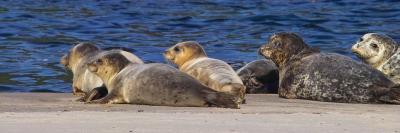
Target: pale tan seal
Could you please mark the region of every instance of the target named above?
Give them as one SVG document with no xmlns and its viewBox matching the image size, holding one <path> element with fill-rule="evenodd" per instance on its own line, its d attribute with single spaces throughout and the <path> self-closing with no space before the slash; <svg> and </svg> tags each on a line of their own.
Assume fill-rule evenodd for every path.
<svg viewBox="0 0 400 133">
<path fill-rule="evenodd" d="M 357 43 L 353 45 L 352 50 L 360 59 L 382 72 L 395 83 L 400 84 L 400 53 L 399 44 L 394 40 L 388 36 L 383 34 L 373 33 L 367 33 L 361 37 Z"/>
<path fill-rule="evenodd" d="M 87 103 L 118 104 L 126 103 L 135 104 L 157 105 L 172 106 L 190 106 L 201 107 L 213 105 L 220 107 L 235 108 L 239 108 L 239 105 L 235 96 L 215 91 L 203 85 L 195 79 L 188 75 L 168 65 L 156 63 L 146 64 L 130 63 L 121 53 L 115 53 L 102 56 L 99 56 L 88 64 L 89 70 L 99 76 L 104 82 L 109 93 L 103 98 L 89 102 Z"/>
<path fill-rule="evenodd" d="M 73 81 L 72 86 L 74 95 L 84 96 L 91 91 L 96 88 L 104 93 L 105 88 L 103 87 L 103 83 L 101 79 L 96 75 L 92 73 L 87 69 L 87 62 L 96 56 L 114 53 L 121 53 L 126 57 L 132 62 L 139 63 L 143 64 L 143 61 L 139 58 L 131 53 L 121 50 L 111 50 L 103 51 L 95 45 L 87 42 L 83 42 L 78 44 L 71 48 L 67 54 L 62 57 L 60 62 L 67 68 L 71 70 L 73 74 Z M 83 100 L 85 99 L 80 99 Z"/>
<path fill-rule="evenodd" d="M 318 50 L 309 46 L 303 41 L 301 37 L 293 33 L 282 32 L 284 33 L 278 33 L 270 37 L 268 43 L 260 48 L 259 51 L 262 55 L 273 60 L 279 69 L 279 86 L 278 93 L 280 97 L 295 99 L 293 98 L 305 99 L 329 102 L 360 103 L 387 103 L 400 104 L 400 86 L 397 86 L 382 73 L 368 65 L 354 60 L 348 57 L 342 55 L 331 53 L 322 53 Z"/>
<path fill-rule="evenodd" d="M 194 41 L 185 41 L 187 42 L 182 42 L 175 45 L 166 50 L 164 54 L 164 57 L 178 66 L 179 70 L 188 74 L 192 76 L 198 80 L 203 84 L 215 90 L 220 92 L 224 92 L 235 95 L 239 97 L 241 101 L 244 100 L 245 88 L 241 79 L 232 68 L 232 67 L 223 61 L 216 59 L 208 58 L 204 50 L 200 44 Z"/>
</svg>

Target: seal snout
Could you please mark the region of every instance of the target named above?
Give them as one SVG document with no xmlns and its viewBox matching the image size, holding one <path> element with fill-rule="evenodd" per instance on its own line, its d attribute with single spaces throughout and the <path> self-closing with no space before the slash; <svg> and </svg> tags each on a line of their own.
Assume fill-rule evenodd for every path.
<svg viewBox="0 0 400 133">
<path fill-rule="evenodd" d="M 60 63 L 66 67 L 68 67 L 69 63 L 68 62 L 68 55 L 63 55 L 65 56 L 62 56 L 61 60 L 60 58 Z"/>
<path fill-rule="evenodd" d="M 270 57 L 271 52 L 270 51 L 270 47 L 266 45 L 261 46 L 258 50 L 258 54 L 262 56 L 267 59 L 271 58 Z"/>
</svg>

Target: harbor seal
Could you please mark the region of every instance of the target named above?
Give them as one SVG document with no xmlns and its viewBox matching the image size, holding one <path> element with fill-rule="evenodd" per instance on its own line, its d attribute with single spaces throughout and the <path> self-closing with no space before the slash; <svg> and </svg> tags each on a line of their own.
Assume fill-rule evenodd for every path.
<svg viewBox="0 0 400 133">
<path fill-rule="evenodd" d="M 194 41 L 185 41 L 177 44 L 167 49 L 164 54 L 164 57 L 171 62 L 177 65 L 180 70 L 192 76 L 203 84 L 219 92 L 224 92 L 238 96 L 240 100 L 244 100 L 245 88 L 242 81 L 233 69 L 233 68 L 223 61 L 216 59 L 208 58 L 204 50 L 200 44 Z"/>
<path fill-rule="evenodd" d="M 87 69 L 87 65 L 88 61 L 98 55 L 102 55 L 114 53 L 121 53 L 126 57 L 132 62 L 139 63 L 143 64 L 143 61 L 139 58 L 131 53 L 121 50 L 111 50 L 103 51 L 95 45 L 91 43 L 85 42 L 81 42 L 83 43 L 79 43 L 70 49 L 68 53 L 61 58 L 61 64 L 68 69 L 72 71 L 73 75 L 73 81 L 72 86 L 73 90 L 73 94 L 79 96 L 83 96 L 77 101 L 87 100 L 91 99 L 85 99 L 87 93 L 88 93 L 94 89 L 100 94 L 98 95 L 93 95 L 93 98 L 98 98 L 107 93 L 102 81 L 99 77 L 92 73 Z"/>
<path fill-rule="evenodd" d="M 104 97 L 100 99 L 87 102 L 87 103 L 114 104 L 121 104 L 125 103 L 136 104 L 175 106 L 190 106 L 201 107 L 213 105 L 218 107 L 239 108 L 239 105 L 235 96 L 215 91 L 203 85 L 195 79 L 171 66 L 164 64 L 155 63 L 145 64 L 131 63 L 122 55 L 118 53 L 113 53 L 98 57 L 90 62 L 88 65 L 89 70 L 99 76 L 104 81 L 105 85 L 108 90 L 108 94 Z"/>
<path fill-rule="evenodd" d="M 304 99 L 331 102 L 356 103 L 387 103 L 400 104 L 400 87 L 396 85 L 383 74 L 370 66 L 363 63 L 355 61 L 348 57 L 342 55 L 330 53 L 322 53 L 317 49 L 308 46 L 301 37 L 293 33 L 282 32 L 271 36 L 267 44 L 259 48 L 259 53 L 268 58 L 272 59 L 279 68 L 279 86 L 278 93 L 280 97 L 295 99 Z"/>
<path fill-rule="evenodd" d="M 273 61 L 269 59 L 262 59 L 260 60 L 256 60 L 249 63 L 244 66 L 236 71 L 246 87 L 246 93 L 277 93 L 279 81 L 279 72 L 277 67 Z"/>
<path fill-rule="evenodd" d="M 383 34 L 373 33 L 367 33 L 361 37 L 357 43 L 352 46 L 352 51 L 363 61 L 372 66 L 378 70 L 382 72 L 390 79 L 395 83 L 400 84 L 400 53 L 399 44 L 394 40 L 388 36 Z"/>
</svg>

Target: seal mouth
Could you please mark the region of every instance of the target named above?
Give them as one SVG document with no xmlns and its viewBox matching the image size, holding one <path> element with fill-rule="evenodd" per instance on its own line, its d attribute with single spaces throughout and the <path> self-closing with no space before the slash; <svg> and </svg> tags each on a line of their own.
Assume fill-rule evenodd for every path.
<svg viewBox="0 0 400 133">
<path fill-rule="evenodd" d="M 61 57 L 60 63 L 66 67 L 69 67 L 68 59 L 68 55 L 64 55 L 63 57 L 62 55 L 62 59 Z"/>
<path fill-rule="evenodd" d="M 356 55 L 358 57 L 362 58 L 362 56 L 357 50 L 353 49 L 352 48 L 352 53 Z"/>
</svg>

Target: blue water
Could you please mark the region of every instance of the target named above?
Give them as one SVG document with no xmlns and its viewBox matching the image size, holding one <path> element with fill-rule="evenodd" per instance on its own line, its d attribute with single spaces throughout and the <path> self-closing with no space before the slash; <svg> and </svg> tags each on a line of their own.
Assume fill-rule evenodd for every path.
<svg viewBox="0 0 400 133">
<path fill-rule="evenodd" d="M 42 91 L 71 92 L 71 74 L 59 64 L 60 57 L 67 52 L 73 42 L 80 41 L 89 41 L 97 43 L 100 47 L 124 47 L 129 49 L 147 62 L 166 62 L 161 54 L 166 48 L 180 41 L 195 40 L 200 42 L 205 48 L 209 56 L 223 60 L 231 64 L 236 68 L 247 62 L 260 58 L 257 54 L 257 48 L 266 42 L 268 37 L 275 32 L 290 31 L 298 33 L 311 45 L 316 46 L 327 52 L 334 52 L 354 57 L 349 48 L 363 34 L 369 32 L 378 32 L 387 34 L 398 40 L 400 33 L 400 2 L 379 0 L 356 0 L 336 1 L 332 2 L 315 0 L 299 1 L 295 0 L 285 1 L 275 0 L 254 1 L 224 0 L 206 1 L 200 2 L 196 0 L 189 1 L 161 0 L 156 1 L 148 0 L 127 1 L 119 0 L 108 1 L 72 0 L 59 1 L 55 0 L 2 0 L 0 4 L 0 91 L 13 92 L 31 92 Z"/>
</svg>

